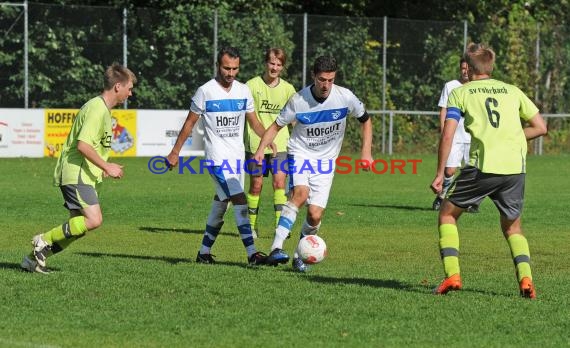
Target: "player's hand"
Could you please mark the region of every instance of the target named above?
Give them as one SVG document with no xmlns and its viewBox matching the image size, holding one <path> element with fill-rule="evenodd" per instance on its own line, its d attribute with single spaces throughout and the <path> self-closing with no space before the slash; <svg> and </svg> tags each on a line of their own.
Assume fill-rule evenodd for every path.
<svg viewBox="0 0 570 348">
<path fill-rule="evenodd" d="M 179 159 L 179 154 L 177 154 L 173 152 L 171 152 L 166 158 L 166 165 L 169 166 L 169 170 L 172 170 L 172 168 L 177 166 Z"/>
<path fill-rule="evenodd" d="M 115 163 L 108 163 L 107 166 L 102 174 L 106 177 L 111 177 L 117 179 L 118 179 L 122 178 L 123 174 L 123 166 Z"/>
<path fill-rule="evenodd" d="M 263 165 L 263 161 L 265 157 L 264 152 L 262 151 L 256 151 L 253 158 L 256 162 L 259 165 Z"/>
<path fill-rule="evenodd" d="M 443 188 L 443 175 L 436 175 L 430 187 L 432 191 L 436 194 L 440 194 L 442 192 Z"/>
</svg>

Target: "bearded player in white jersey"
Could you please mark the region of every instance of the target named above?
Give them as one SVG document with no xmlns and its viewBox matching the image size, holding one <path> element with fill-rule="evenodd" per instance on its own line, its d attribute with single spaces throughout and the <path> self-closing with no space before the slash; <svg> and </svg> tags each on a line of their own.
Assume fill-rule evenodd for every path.
<svg viewBox="0 0 570 348">
<path fill-rule="evenodd" d="M 166 159 L 172 168 L 178 164 L 180 150 L 199 118 L 203 118 L 205 129 L 205 160 L 210 161 L 211 165 L 208 169 L 213 180 L 216 191 L 206 225 L 201 247 L 196 258 L 196 262 L 211 264 L 215 262 L 211 250 L 224 222 L 224 216 L 230 200 L 233 206 L 236 222 L 242 242 L 246 250 L 249 265 L 265 264 L 266 255 L 256 250 L 247 211 L 247 202 L 244 190 L 244 171 L 242 167 L 245 160 L 243 136 L 245 120 L 260 137 L 265 129 L 258 120 L 254 108 L 254 100 L 248 87 L 235 79 L 239 71 L 240 58 L 239 51 L 232 47 L 224 47 L 219 52 L 217 58 L 217 76 L 199 87 L 192 99 L 189 113 L 172 150 Z"/>
<path fill-rule="evenodd" d="M 346 120 L 349 116 L 357 118 L 361 124 L 362 139 L 361 160 L 365 163 L 372 163 L 371 147 L 372 141 L 372 125 L 371 120 L 362 103 L 350 90 L 334 84 L 338 67 L 335 58 L 328 56 L 320 56 L 314 62 L 312 72 L 314 83 L 293 95 L 275 121 L 266 131 L 254 156 L 255 160 L 260 164 L 264 158 L 264 150 L 273 140 L 280 129 L 291 123 L 295 123 L 288 144 L 289 168 L 289 200 L 284 206 L 277 226 L 270 254 L 265 262 L 271 266 L 288 262 L 290 258 L 283 248 L 284 241 L 288 236 L 301 206 L 307 204 L 307 216 L 301 229 L 301 238 L 308 235 L 317 235 L 328 200 L 333 180 L 335 163 L 341 148 L 346 126 Z M 307 267 L 295 252 L 292 264 L 295 271 L 305 272 Z"/>
</svg>

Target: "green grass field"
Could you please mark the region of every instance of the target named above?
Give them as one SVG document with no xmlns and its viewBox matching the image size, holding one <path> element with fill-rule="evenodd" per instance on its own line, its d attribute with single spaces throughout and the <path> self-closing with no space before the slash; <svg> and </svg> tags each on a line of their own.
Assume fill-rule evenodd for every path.
<svg viewBox="0 0 570 348">
<path fill-rule="evenodd" d="M 119 181 L 107 180 L 101 195 L 104 217 L 104 225 L 48 261 L 54 273 L 46 275 L 24 273 L 18 269 L 22 256 L 29 251 L 31 237 L 65 221 L 67 214 L 58 189 L 51 186 L 54 159 L 1 159 L 0 254 L 0 347 L 332 347 L 514 347 L 527 346 L 556 347 L 569 346 L 570 232 L 567 205 L 570 200 L 570 156 L 529 157 L 523 227 L 529 240 L 538 299 L 534 302 L 519 297 L 511 255 L 498 227 L 498 214 L 491 201 L 484 201 L 479 214 L 464 215 L 460 221 L 461 261 L 464 290 L 444 296 L 432 296 L 431 291 L 444 276 L 439 258 L 436 213 L 430 210 L 433 197 L 428 187 L 434 174 L 435 157 L 423 156 L 417 174 L 395 175 L 353 174 L 336 176 L 320 235 L 328 242 L 329 257 L 306 274 L 292 273 L 290 266 L 246 268 L 246 255 L 238 235 L 231 209 L 213 251 L 219 263 L 211 266 L 194 263 L 213 194 L 213 187 L 207 175 L 150 174 L 146 158 L 115 159 L 125 165 L 125 177 Z M 259 250 L 267 252 L 273 238 L 271 187 L 266 181 L 261 207 Z M 292 252 L 296 243 L 293 239 L 286 242 L 286 250 Z M 304 217 L 304 210 L 296 221 L 295 236 Z"/>
</svg>

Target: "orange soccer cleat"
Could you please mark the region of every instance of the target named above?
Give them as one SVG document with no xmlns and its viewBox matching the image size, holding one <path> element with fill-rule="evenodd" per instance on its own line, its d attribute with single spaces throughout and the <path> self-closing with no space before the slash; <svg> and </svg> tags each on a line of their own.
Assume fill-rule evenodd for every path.
<svg viewBox="0 0 570 348">
<path fill-rule="evenodd" d="M 461 290 L 462 288 L 462 282 L 459 273 L 456 273 L 451 276 L 444 279 L 438 287 L 433 290 L 433 293 L 437 295 L 443 295 L 449 292 L 450 291 Z"/>
<path fill-rule="evenodd" d="M 533 284 L 531 279 L 529 277 L 525 277 L 519 282 L 520 292 L 521 296 L 525 298 L 535 299 L 536 297 L 536 292 Z"/>
</svg>

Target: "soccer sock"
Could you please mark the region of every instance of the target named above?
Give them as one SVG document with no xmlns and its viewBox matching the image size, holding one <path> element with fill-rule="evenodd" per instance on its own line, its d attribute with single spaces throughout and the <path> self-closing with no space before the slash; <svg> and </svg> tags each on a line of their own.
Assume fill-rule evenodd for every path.
<svg viewBox="0 0 570 348">
<path fill-rule="evenodd" d="M 213 200 L 211 210 L 207 221 L 205 230 L 200 250 L 200 254 L 210 254 L 210 251 L 224 223 L 223 218 L 227 209 L 228 203 L 220 201 Z"/>
<path fill-rule="evenodd" d="M 47 232 L 42 235 L 43 240 L 50 245 L 64 241 L 73 237 L 83 236 L 88 230 L 85 224 L 85 216 L 77 216 L 72 218 L 63 224 L 54 228 Z"/>
<path fill-rule="evenodd" d="M 305 220 L 301 229 L 301 234 L 300 238 L 301 240 L 304 236 L 311 235 L 316 235 L 321 226 L 321 222 L 319 222 L 319 224 L 315 226 L 312 226 Z"/>
<path fill-rule="evenodd" d="M 444 178 L 442 186 L 442 191 L 440 195 L 441 198 L 445 198 L 447 192 L 453 181 L 454 176 L 453 175 L 449 177 L 448 176 L 444 176 Z"/>
<path fill-rule="evenodd" d="M 527 277 L 532 280 L 532 276 L 530 264 L 530 255 L 528 243 L 526 238 L 521 234 L 514 234 L 509 236 L 507 240 L 510 248 L 516 270 L 517 277 L 519 282 L 520 282 L 522 278 Z"/>
<path fill-rule="evenodd" d="M 70 238 L 65 239 L 61 241 L 56 242 L 52 245 L 51 250 L 53 254 L 57 254 L 65 249 L 71 244 L 78 239 L 84 236 L 85 235 L 80 235 L 82 236 L 73 236 Z"/>
<path fill-rule="evenodd" d="M 300 238 L 301 239 L 306 236 L 309 235 L 316 235 L 321 226 L 321 222 L 316 226 L 312 226 L 305 220 L 301 229 Z M 299 256 L 297 250 L 298 249 L 295 249 L 294 254 L 294 258 L 298 258 Z"/>
<path fill-rule="evenodd" d="M 248 208 L 247 205 L 234 205 L 234 213 L 239 233 L 243 244 L 246 249 L 247 254 L 248 258 L 256 252 L 254 241 L 252 234 L 250 221 L 247 212 Z"/>
<path fill-rule="evenodd" d="M 251 228 L 255 230 L 257 230 L 257 219 L 259 207 L 259 202 L 260 196 L 258 195 L 253 195 L 249 193 L 246 194 L 247 200 L 247 202 L 249 218 L 251 224 Z"/>
<path fill-rule="evenodd" d="M 450 277 L 452 275 L 460 273 L 459 260 L 459 239 L 457 226 L 453 224 L 443 224 L 439 226 L 439 242 L 440 254 L 443 262 L 444 270 L 446 277 Z"/>
<path fill-rule="evenodd" d="M 274 199 L 275 221 L 275 226 L 277 226 L 280 218 L 283 207 L 283 205 L 287 202 L 287 198 L 285 194 L 285 190 L 283 189 L 275 189 L 274 194 Z"/>
<path fill-rule="evenodd" d="M 282 249 L 285 240 L 289 234 L 295 222 L 298 213 L 298 209 L 292 202 L 287 202 L 283 207 L 281 215 L 275 233 L 275 235 L 271 250 L 273 250 L 277 248 Z"/>
</svg>

